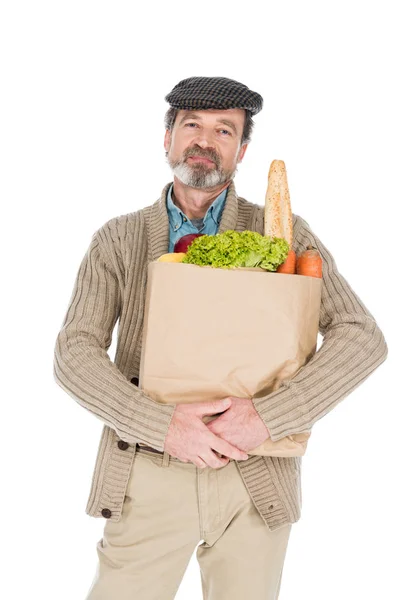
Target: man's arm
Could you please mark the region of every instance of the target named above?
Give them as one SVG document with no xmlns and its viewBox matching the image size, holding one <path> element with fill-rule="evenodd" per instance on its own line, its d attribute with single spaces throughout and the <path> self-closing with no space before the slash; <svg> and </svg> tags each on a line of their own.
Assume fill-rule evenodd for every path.
<svg viewBox="0 0 400 600">
<path fill-rule="evenodd" d="M 299 369 L 293 378 L 283 381 L 279 389 L 266 396 L 252 400 L 256 410 L 269 431 L 273 442 L 293 433 L 310 431 L 315 422 L 325 415 L 365 380 L 387 358 L 388 350 L 383 334 L 374 318 L 338 270 L 332 255 L 319 239 L 312 231 L 308 223 L 298 216 L 300 224 L 294 248 L 298 256 L 310 244 L 317 248 L 323 260 L 323 282 L 319 326 L 319 331 L 324 337 L 320 348 L 304 366 Z"/>
<path fill-rule="evenodd" d="M 69 306 L 55 345 L 53 374 L 56 382 L 74 399 L 107 425 L 115 430 L 120 438 L 130 443 L 141 442 L 163 451 L 164 442 L 176 405 L 158 403 L 148 397 L 136 386 L 131 383 L 110 359 L 107 351 L 111 344 L 113 330 L 120 313 L 121 295 L 117 275 L 106 256 L 98 229 L 93 236 L 91 242 L 78 270 Z"/>
</svg>

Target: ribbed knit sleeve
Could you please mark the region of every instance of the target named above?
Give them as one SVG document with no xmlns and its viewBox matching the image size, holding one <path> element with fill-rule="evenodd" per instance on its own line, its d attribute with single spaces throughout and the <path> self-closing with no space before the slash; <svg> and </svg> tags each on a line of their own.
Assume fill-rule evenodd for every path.
<svg viewBox="0 0 400 600">
<path fill-rule="evenodd" d="M 101 247 L 99 230 L 93 236 L 88 249 L 80 265 L 65 318 L 56 340 L 53 371 L 55 380 L 70 396 L 104 423 L 115 430 L 120 438 L 130 443 L 141 442 L 163 451 L 165 438 L 176 405 L 159 403 L 146 396 L 138 387 L 131 383 L 110 359 L 107 351 L 112 341 L 112 333 L 121 310 L 121 295 L 117 276 L 106 259 L 106 253 Z"/>
<path fill-rule="evenodd" d="M 325 415 L 365 380 L 387 358 L 388 350 L 383 334 L 374 318 L 338 270 L 333 256 L 311 229 L 305 220 L 297 217 L 301 221 L 293 248 L 298 256 L 310 243 L 318 250 L 323 260 L 323 280 L 319 328 L 324 340 L 319 349 L 305 365 L 298 370 L 294 377 L 283 381 L 280 388 L 267 396 L 252 400 L 253 404 L 270 432 L 271 440 L 276 441 L 292 433 L 310 431 L 315 422 Z"/>
</svg>

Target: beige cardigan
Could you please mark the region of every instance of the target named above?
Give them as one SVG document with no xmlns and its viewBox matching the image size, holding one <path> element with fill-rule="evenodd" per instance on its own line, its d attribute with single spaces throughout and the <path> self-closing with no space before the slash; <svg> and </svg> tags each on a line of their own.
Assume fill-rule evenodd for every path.
<svg viewBox="0 0 400 600">
<path fill-rule="evenodd" d="M 79 268 L 65 318 L 56 340 L 54 359 L 54 376 L 56 381 L 70 396 L 104 423 L 86 508 L 86 514 L 96 517 L 104 516 L 118 522 L 120 518 L 137 442 L 162 450 L 175 406 L 158 403 L 145 396 L 135 384 L 139 374 L 144 306 L 148 263 L 168 251 L 169 229 L 166 201 L 169 182 L 155 203 L 140 210 L 110 219 L 94 233 Z M 293 248 L 298 255 L 311 243 L 317 248 L 323 259 L 323 283 L 319 330 L 323 337 L 321 347 L 291 380 L 284 381 L 279 389 L 265 397 L 253 400 L 256 408 L 269 430 L 273 441 L 293 433 L 311 430 L 312 426 L 364 381 L 387 357 L 387 343 L 374 318 L 338 270 L 331 254 L 301 216 L 293 215 L 294 239 Z M 301 457 L 276 457 L 255 456 L 237 463 L 244 483 L 264 521 L 271 530 L 299 520 L 301 512 Z M 237 197 L 233 180 L 229 186 L 219 232 L 231 229 L 263 232 L 263 207 Z M 118 319 L 116 355 L 113 362 L 107 352 L 112 340 L 112 332 Z"/>
</svg>

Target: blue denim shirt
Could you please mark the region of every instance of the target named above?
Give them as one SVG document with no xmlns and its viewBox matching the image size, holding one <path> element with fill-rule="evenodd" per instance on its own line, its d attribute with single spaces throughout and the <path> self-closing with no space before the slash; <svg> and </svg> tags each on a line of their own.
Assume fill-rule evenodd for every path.
<svg viewBox="0 0 400 600">
<path fill-rule="evenodd" d="M 199 230 L 184 213 L 176 206 L 172 200 L 172 195 L 173 183 L 168 190 L 167 199 L 167 209 L 169 220 L 169 229 L 170 233 L 169 240 L 169 252 L 173 252 L 174 246 L 177 240 L 183 236 L 192 233 L 201 233 L 209 235 L 215 235 L 218 231 L 219 224 L 221 219 L 227 193 L 227 188 L 217 197 L 209 207 L 204 218 L 202 227 Z"/>
</svg>

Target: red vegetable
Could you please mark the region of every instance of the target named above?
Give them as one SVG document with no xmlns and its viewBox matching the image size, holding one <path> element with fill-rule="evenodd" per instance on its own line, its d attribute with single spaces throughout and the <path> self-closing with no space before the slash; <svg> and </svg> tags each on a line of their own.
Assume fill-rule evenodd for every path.
<svg viewBox="0 0 400 600">
<path fill-rule="evenodd" d="M 178 239 L 174 246 L 174 252 L 182 253 L 186 253 L 189 245 L 192 243 L 195 238 L 205 235 L 206 234 L 197 233 L 199 234 L 187 234 Z"/>
</svg>

